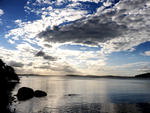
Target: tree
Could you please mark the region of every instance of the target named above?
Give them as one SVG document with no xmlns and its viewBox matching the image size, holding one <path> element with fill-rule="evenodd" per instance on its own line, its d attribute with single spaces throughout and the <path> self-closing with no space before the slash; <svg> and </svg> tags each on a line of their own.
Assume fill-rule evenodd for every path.
<svg viewBox="0 0 150 113">
<path fill-rule="evenodd" d="M 11 102 L 12 101 L 11 98 L 12 100 L 11 92 L 15 86 L 18 81 L 19 83 L 19 78 L 15 72 L 15 71 L 12 67 L 7 65 L 0 59 L 0 101 L 1 99 L 0 103 L 1 107 L 0 109 L 0 113 L 11 113 L 11 111 L 10 111 L 8 106 Z M 12 82 L 12 80 L 14 80 L 17 82 Z"/>
<path fill-rule="evenodd" d="M 5 80 L 6 82 L 13 81 L 11 80 L 19 81 L 19 78 L 15 72 L 15 71 L 12 67 L 7 65 L 0 59 L 0 78 L 1 80 Z"/>
</svg>

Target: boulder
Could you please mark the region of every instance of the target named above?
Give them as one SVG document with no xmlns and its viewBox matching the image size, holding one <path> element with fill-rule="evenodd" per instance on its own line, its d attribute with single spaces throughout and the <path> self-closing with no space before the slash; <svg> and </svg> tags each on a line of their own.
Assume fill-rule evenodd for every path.
<svg viewBox="0 0 150 113">
<path fill-rule="evenodd" d="M 23 87 L 19 89 L 17 95 L 18 100 L 26 100 L 34 97 L 34 93 L 33 89 L 27 87 Z"/>
<path fill-rule="evenodd" d="M 47 96 L 47 93 L 43 91 L 39 90 L 37 90 L 34 92 L 34 96 L 37 97 L 42 97 Z"/>
</svg>

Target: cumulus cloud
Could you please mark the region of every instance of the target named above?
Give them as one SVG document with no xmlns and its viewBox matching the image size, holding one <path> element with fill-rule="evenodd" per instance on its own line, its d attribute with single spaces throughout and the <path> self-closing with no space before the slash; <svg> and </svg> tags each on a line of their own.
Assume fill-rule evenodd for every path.
<svg viewBox="0 0 150 113">
<path fill-rule="evenodd" d="M 41 35 L 44 30 L 46 32 L 47 30 L 52 29 L 53 26 L 56 26 L 61 24 L 65 22 L 70 22 L 75 21 L 84 17 L 88 17 L 87 13 L 89 12 L 86 10 L 82 10 L 79 6 L 77 10 L 73 5 L 72 7 L 68 7 L 68 5 L 73 4 L 75 4 L 81 1 L 76 0 L 72 0 L 68 2 L 71 4 L 69 4 L 64 8 L 61 9 L 57 8 L 56 9 L 51 6 L 54 2 L 55 3 L 57 4 L 67 2 L 63 0 L 59 1 L 55 1 L 43 0 L 36 0 L 35 3 L 31 1 L 27 2 L 27 6 L 25 6 L 25 9 L 27 9 L 31 12 L 41 15 L 41 18 L 42 19 L 31 22 L 32 21 L 24 22 L 20 21 L 22 20 L 16 20 L 15 23 L 18 24 L 18 28 L 10 30 L 6 37 L 12 37 L 12 39 L 17 40 L 22 39 L 20 38 L 24 37 L 23 40 L 34 42 L 28 39 L 34 38 L 40 33 Z M 88 40 L 86 41 L 82 41 L 83 43 L 88 44 L 97 44 L 94 39 L 93 40 L 95 41 L 91 41 L 91 38 L 95 38 L 93 37 L 97 38 L 98 33 L 98 29 L 103 31 L 101 31 L 102 38 L 106 35 L 107 39 L 110 35 L 114 35 L 110 37 L 112 37 L 116 34 L 117 35 L 119 33 L 117 29 L 116 31 L 110 26 L 114 26 L 114 28 L 119 27 L 118 29 L 122 29 L 117 24 L 113 22 L 109 25 L 106 23 L 100 23 L 96 22 L 100 27 L 96 26 L 91 22 L 88 23 L 94 25 L 82 24 L 82 25 L 86 27 L 92 27 L 91 29 L 87 29 L 83 29 L 84 31 L 83 31 L 76 26 L 78 25 L 76 25 L 72 27 L 76 27 L 74 31 L 72 28 L 72 32 L 76 32 L 77 29 L 77 33 L 80 30 L 83 32 L 81 33 L 79 33 L 83 36 L 81 37 L 88 36 Z M 84 0 L 81 2 L 88 2 L 86 1 L 98 3 L 99 2 L 105 2 L 101 0 Z M 43 2 L 45 4 L 49 4 L 49 6 L 48 7 L 44 7 L 42 6 Z M 40 7 L 38 9 L 35 7 L 35 10 L 31 5 L 35 6 Z M 97 21 L 96 19 L 94 20 L 90 20 L 93 21 Z M 107 33 L 108 35 L 105 34 L 107 29 Z M 89 33 L 86 35 L 84 34 Z M 101 29 L 103 29 L 104 26 L 104 30 Z M 94 36 L 94 37 L 92 36 L 93 34 Z M 60 40 L 63 41 L 63 40 L 64 39 Z M 80 24 L 82 23 L 77 23 Z M 87 32 L 85 31 L 86 30 L 87 30 Z M 56 31 L 55 33 L 57 34 Z M 68 36 L 70 35 L 69 33 Z M 105 25 L 106 24 L 108 25 Z M 92 29 L 93 28 L 93 31 Z M 57 42 L 57 39 L 56 40 Z M 78 40 L 77 41 L 78 43 Z"/>
<path fill-rule="evenodd" d="M 73 3 L 82 2 L 80 1 L 85 2 L 93 2 L 96 3 L 105 1 L 103 0 L 59 0 L 55 1 L 47 0 L 35 0 L 37 1 L 32 2 L 34 1 L 29 1 L 28 0 L 27 5 L 31 5 L 31 4 L 35 5 L 36 4 L 41 5 L 45 4 L 49 5 L 54 4 L 59 6 L 60 5 L 70 2 L 71 3 Z M 111 0 L 106 0 L 109 1 Z"/>
<path fill-rule="evenodd" d="M 42 57 L 47 60 L 55 61 L 56 59 L 56 58 L 45 54 L 43 51 L 39 51 L 38 54 L 37 52 L 35 56 L 40 57 Z"/>
<path fill-rule="evenodd" d="M 72 3 L 67 5 L 62 8 L 54 8 L 52 4 L 55 2 L 56 6 L 64 4 L 64 0 L 53 1 L 47 0 L 36 0 L 36 2 L 29 1 L 25 7 L 25 10 L 31 13 L 36 13 L 41 19 L 32 21 L 24 22 L 21 20 L 15 20 L 14 22 L 18 27 L 11 30 L 5 35 L 9 43 L 14 44 L 16 40 L 24 42 L 16 45 L 16 50 L 7 50 L 0 47 L 1 53 L 0 57 L 8 61 L 16 60 L 21 58 L 24 65 L 29 67 L 24 68 L 24 72 L 30 72 L 34 71 L 39 72 L 48 73 L 59 72 L 56 74 L 65 73 L 74 73 L 78 72 L 94 74 L 106 74 L 115 73 L 117 74 L 122 72 L 127 73 L 127 70 L 123 70 L 124 68 L 131 69 L 131 67 L 135 67 L 132 71 L 138 71 L 135 69 L 144 70 L 148 70 L 149 66 L 143 65 L 143 67 L 141 63 L 137 64 L 131 64 L 132 66 L 127 65 L 119 66 L 107 66 L 107 59 L 105 55 L 114 52 L 130 50 L 134 50 L 134 46 L 136 46 L 142 43 L 150 40 L 150 13 L 150 4 L 148 0 L 120 0 L 117 4 L 112 7 L 112 0 L 83 0 L 83 2 L 91 1 L 96 3 L 100 2 L 104 2 L 102 6 L 98 8 L 96 13 L 89 15 L 87 10 L 75 9 L 75 7 L 80 6 L 80 0 L 68 0 Z M 100 51 L 91 53 L 87 51 L 87 52 L 76 51 L 62 50 L 58 47 L 67 43 L 75 44 L 77 43 L 82 45 L 86 44 L 88 46 L 99 46 L 101 47 Z M 150 56 L 148 51 L 143 54 Z M 32 3 L 35 7 L 30 7 Z M 141 68 L 137 66 L 135 66 L 140 64 Z M 55 63 L 51 63 L 51 61 L 55 61 Z M 61 59 L 56 58 L 61 56 Z M 46 4 L 46 7 L 42 7 Z M 22 70 L 18 71 L 21 72 Z"/>
<path fill-rule="evenodd" d="M 150 40 L 149 36 L 150 34 L 149 28 L 150 24 L 149 22 L 150 18 L 150 14 L 148 12 L 150 11 L 150 7 L 147 0 L 131 0 L 125 1 L 127 0 L 122 0 L 115 6 L 111 9 L 103 10 L 105 11 L 99 9 L 95 15 L 90 17 L 87 19 L 81 21 L 81 20 L 69 25 L 67 25 L 61 26 L 56 28 L 58 29 L 48 29 L 39 33 L 37 37 L 45 39 L 45 41 L 62 43 L 69 42 L 87 44 L 95 44 L 99 45 L 103 47 L 102 51 L 107 51 L 107 53 L 110 53 L 114 51 L 123 51 L 131 49 L 135 46 L 139 45 L 139 44 Z"/>
<path fill-rule="evenodd" d="M 115 22 L 111 22 L 104 23 L 100 22 L 99 18 L 95 17 L 90 20 L 86 21 L 86 24 L 84 21 L 80 21 L 76 23 L 70 24 L 72 25 L 68 25 L 52 30 L 47 30 L 42 32 L 38 34 L 38 37 L 42 37 L 46 40 L 44 41 L 55 42 L 63 43 L 68 42 L 80 43 L 87 44 L 95 44 L 100 42 L 104 42 L 120 35 L 126 30 L 126 26 L 122 25 L 119 25 Z"/>
<path fill-rule="evenodd" d="M 11 37 L 14 40 L 24 40 L 29 42 L 30 43 L 35 43 L 36 41 L 36 39 L 35 39 L 38 34 L 46 29 L 50 28 L 50 30 L 53 26 L 61 24 L 65 22 L 67 22 L 74 21 L 83 17 L 83 15 L 86 15 L 87 13 L 87 11 L 78 10 L 72 9 L 57 9 L 47 10 L 47 7 L 44 12 L 41 8 L 42 13 L 41 15 L 41 19 L 33 21 L 23 22 L 20 20 L 15 20 L 14 23 L 16 23 L 18 26 L 18 28 L 11 29 L 5 36 L 7 38 Z M 31 40 L 34 39 L 35 41 Z"/>
<path fill-rule="evenodd" d="M 45 42 L 55 43 L 53 42 L 63 43 L 70 42 L 91 45 L 100 45 L 102 48 L 101 52 L 110 53 L 116 51 L 124 51 L 132 49 L 133 51 L 133 47 L 139 45 L 139 44 L 150 40 L 149 36 L 150 34 L 149 26 L 150 26 L 149 19 L 150 21 L 150 13 L 149 15 L 150 7 L 148 0 L 123 0 L 118 2 L 114 7 L 105 9 L 111 1 L 107 0 L 102 4 L 104 5 L 100 7 L 95 14 L 89 16 L 86 11 L 80 10 L 76 10 L 72 7 L 60 9 L 55 9 L 50 6 L 46 7 L 39 8 L 41 16 L 42 19 L 31 22 L 23 22 L 19 20 L 14 21 L 18 24 L 19 28 L 13 29 L 5 36 L 8 37 L 12 37 L 14 44 L 14 40 L 18 40 L 24 37 L 23 40 L 30 42 L 37 43 L 37 40 L 43 40 L 44 38 Z M 75 21 L 73 20 L 78 20 L 78 21 L 71 23 L 73 24 L 65 25 L 66 24 L 59 26 L 59 25 L 65 22 Z M 36 2 L 40 4 L 45 3 L 50 3 L 50 1 L 41 0 Z M 8 41 L 12 44 L 12 39 Z M 36 38 L 38 35 L 39 39 Z M 82 19 L 81 21 L 77 19 Z M 97 2 L 97 0 L 93 2 Z M 53 27 L 57 26 L 59 27 Z"/>
</svg>

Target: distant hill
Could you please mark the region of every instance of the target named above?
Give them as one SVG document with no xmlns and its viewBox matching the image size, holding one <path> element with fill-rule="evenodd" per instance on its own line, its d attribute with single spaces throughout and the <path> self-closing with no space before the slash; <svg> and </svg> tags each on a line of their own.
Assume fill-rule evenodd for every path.
<svg viewBox="0 0 150 113">
<path fill-rule="evenodd" d="M 150 73 L 145 73 L 143 74 L 135 75 L 135 78 L 150 78 Z"/>
<path fill-rule="evenodd" d="M 20 76 L 38 76 L 35 74 L 17 74 Z M 42 75 L 37 75 L 40 76 Z"/>
<path fill-rule="evenodd" d="M 107 75 L 103 76 L 93 75 L 67 75 L 65 76 L 74 77 L 82 77 L 95 78 L 111 78 L 118 79 L 116 78 L 120 79 L 118 78 L 123 79 L 128 79 L 132 78 L 130 79 L 143 78 L 150 78 L 150 73 L 143 73 L 145 74 L 141 74 L 133 76 L 121 76 Z"/>
<path fill-rule="evenodd" d="M 134 77 L 123 76 L 119 76 L 107 75 L 103 76 L 93 75 L 67 75 L 65 76 L 74 77 L 82 77 L 95 78 L 132 78 Z"/>
<path fill-rule="evenodd" d="M 56 76 L 54 75 L 46 75 L 34 74 L 19 74 L 17 75 L 21 77 L 22 76 L 30 77 L 28 76 L 38 76 L 45 77 L 52 76 Z"/>
<path fill-rule="evenodd" d="M 98 75 L 75 75 L 71 74 L 67 75 L 64 76 L 71 77 L 75 77 L 88 78 L 113 78 L 116 79 L 116 78 L 120 79 L 118 78 L 123 79 L 128 79 L 132 78 L 130 79 L 143 78 L 150 78 L 150 73 L 143 73 L 145 74 L 141 74 L 133 76 L 121 76 L 107 75 L 102 76 Z M 19 74 L 19 76 L 40 76 L 44 77 L 53 76 L 59 76 L 57 75 L 45 75 L 31 74 Z"/>
</svg>

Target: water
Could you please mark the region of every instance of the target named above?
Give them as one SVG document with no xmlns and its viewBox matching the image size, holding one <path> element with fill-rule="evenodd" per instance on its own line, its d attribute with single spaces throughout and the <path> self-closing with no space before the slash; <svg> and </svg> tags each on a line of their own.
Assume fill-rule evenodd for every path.
<svg viewBox="0 0 150 113">
<path fill-rule="evenodd" d="M 29 87 L 34 89 L 35 90 L 39 89 L 40 90 L 46 91 L 49 95 L 47 97 L 37 98 L 35 97 L 29 100 L 25 101 L 20 101 L 14 102 L 11 106 L 12 111 L 15 111 L 15 113 L 150 113 L 150 80 L 146 80 L 126 79 L 113 79 L 93 78 L 71 77 L 52 77 L 54 76 L 46 77 L 25 77 L 25 76 L 21 78 L 21 84 L 18 84 L 13 93 L 14 94 L 16 94 L 18 89 L 21 87 Z"/>
</svg>

